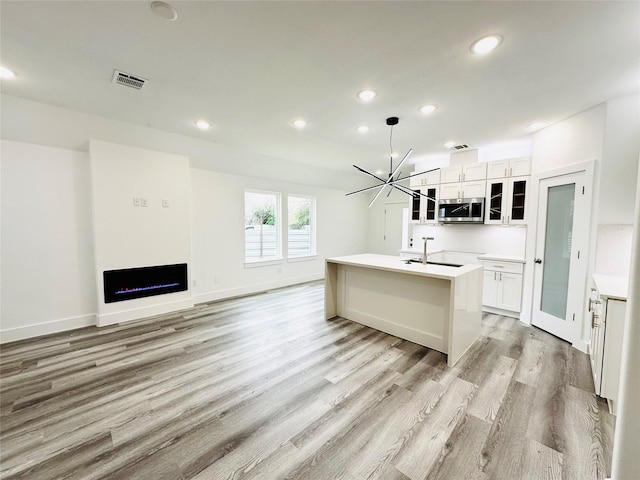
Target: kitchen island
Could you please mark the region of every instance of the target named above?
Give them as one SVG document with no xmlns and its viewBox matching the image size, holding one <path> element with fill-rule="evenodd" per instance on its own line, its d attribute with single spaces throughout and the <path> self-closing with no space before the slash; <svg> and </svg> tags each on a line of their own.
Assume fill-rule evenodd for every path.
<svg viewBox="0 0 640 480">
<path fill-rule="evenodd" d="M 475 265 L 450 266 L 435 264 L 409 263 L 400 257 L 374 254 L 361 254 L 327 259 L 325 277 L 325 319 L 339 316 L 365 325 L 447 354 L 448 365 L 453 366 L 481 334 L 483 266 Z"/>
</svg>

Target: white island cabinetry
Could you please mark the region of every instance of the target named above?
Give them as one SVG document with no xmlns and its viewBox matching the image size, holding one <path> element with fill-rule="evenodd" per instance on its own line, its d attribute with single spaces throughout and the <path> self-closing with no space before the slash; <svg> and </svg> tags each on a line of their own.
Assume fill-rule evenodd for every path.
<svg viewBox="0 0 640 480">
<path fill-rule="evenodd" d="M 328 319 L 339 316 L 448 354 L 448 365 L 453 366 L 480 335 L 482 312 L 482 267 L 478 265 L 465 265 L 458 267 L 416 263 L 407 263 L 399 257 L 373 254 L 363 254 L 327 259 L 325 281 L 325 317 Z"/>
</svg>

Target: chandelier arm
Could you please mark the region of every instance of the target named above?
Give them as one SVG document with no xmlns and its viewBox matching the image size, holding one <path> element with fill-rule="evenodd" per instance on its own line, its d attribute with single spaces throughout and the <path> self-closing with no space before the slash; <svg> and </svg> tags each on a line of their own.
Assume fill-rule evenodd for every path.
<svg viewBox="0 0 640 480">
<path fill-rule="evenodd" d="M 353 167 L 357 169 L 359 171 L 376 179 L 380 181 L 381 182 L 386 183 L 386 180 L 385 180 L 378 176 L 367 171 L 362 168 L 357 166 L 358 165 L 353 165 Z"/>
<path fill-rule="evenodd" d="M 379 187 L 384 185 L 382 184 L 378 184 L 380 185 L 376 185 L 362 189 L 345 194 L 345 196 L 349 196 L 352 195 L 366 192 Z"/>
<path fill-rule="evenodd" d="M 423 174 L 432 172 L 438 170 L 440 170 L 440 168 L 435 168 L 433 169 L 427 170 L 425 171 L 412 174 L 406 176 L 404 177 L 398 178 L 394 181 L 400 181 L 408 179 L 419 175 L 423 175 Z"/>
<path fill-rule="evenodd" d="M 409 151 L 408 151 L 400 162 L 393 171 L 389 178 L 388 182 L 387 183 L 392 179 L 399 170 L 405 161 L 411 153 L 413 149 L 409 149 Z"/>
<path fill-rule="evenodd" d="M 390 182 L 389 185 L 409 195 L 414 196 L 418 193 L 408 188 L 401 185 L 396 184 L 395 182 Z"/>
<path fill-rule="evenodd" d="M 386 184 L 381 186 L 380 187 L 378 192 L 371 201 L 368 206 L 370 208 L 383 191 Z"/>
</svg>

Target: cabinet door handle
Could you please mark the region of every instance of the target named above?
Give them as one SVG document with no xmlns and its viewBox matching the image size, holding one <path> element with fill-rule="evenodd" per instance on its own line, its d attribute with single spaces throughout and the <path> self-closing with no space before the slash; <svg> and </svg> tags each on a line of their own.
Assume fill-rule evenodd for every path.
<svg viewBox="0 0 640 480">
<path fill-rule="evenodd" d="M 509 176 L 512 176 L 512 168 L 509 168 Z"/>
<path fill-rule="evenodd" d="M 504 176 L 507 177 L 507 169 L 505 166 L 504 172 Z"/>
</svg>

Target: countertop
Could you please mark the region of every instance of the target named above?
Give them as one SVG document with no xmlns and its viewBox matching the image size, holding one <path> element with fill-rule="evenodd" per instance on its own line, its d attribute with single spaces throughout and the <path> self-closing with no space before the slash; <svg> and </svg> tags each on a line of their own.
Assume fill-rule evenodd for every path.
<svg viewBox="0 0 640 480">
<path fill-rule="evenodd" d="M 452 267 L 446 266 L 416 263 L 407 264 L 405 260 L 397 256 L 373 254 L 360 254 L 356 255 L 328 258 L 325 262 L 347 265 L 358 266 L 394 272 L 452 280 L 462 276 L 474 270 L 482 268 L 480 265 L 471 264 L 458 267 Z"/>
<path fill-rule="evenodd" d="M 478 260 L 501 261 L 513 262 L 522 263 L 526 263 L 525 257 L 514 256 L 495 254 L 483 254 L 478 256 Z"/>
<path fill-rule="evenodd" d="M 592 276 L 596 287 L 600 295 L 607 298 L 626 301 L 628 294 L 628 284 L 629 280 L 627 276 L 608 275 L 598 274 L 593 274 Z"/>
</svg>

